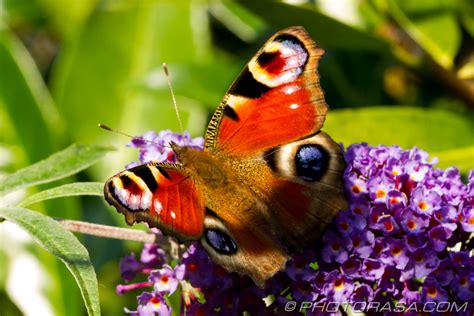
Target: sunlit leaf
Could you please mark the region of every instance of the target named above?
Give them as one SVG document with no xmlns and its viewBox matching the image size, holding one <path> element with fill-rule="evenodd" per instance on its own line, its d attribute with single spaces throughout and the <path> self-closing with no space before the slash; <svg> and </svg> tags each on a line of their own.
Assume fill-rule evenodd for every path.
<svg viewBox="0 0 474 316">
<path fill-rule="evenodd" d="M 454 10 L 443 10 L 443 5 L 438 1 L 430 1 L 426 3 L 429 5 L 422 5 L 423 1 L 411 1 L 406 3 L 411 3 L 411 7 L 406 10 L 412 13 L 407 15 L 395 0 L 386 0 L 391 14 L 404 30 L 435 60 L 442 66 L 448 69 L 452 68 L 455 57 L 461 43 L 461 34 Z M 420 5 L 419 9 L 416 5 Z"/>
<path fill-rule="evenodd" d="M 19 207 L 25 207 L 31 204 L 37 203 L 45 200 L 58 198 L 72 196 L 79 196 L 83 195 L 92 196 L 103 196 L 103 188 L 104 184 L 100 182 L 81 182 L 75 183 L 67 184 L 50 189 L 39 192 L 28 197 L 18 204 Z"/>
<path fill-rule="evenodd" d="M 75 144 L 61 151 L 56 153 L 45 159 L 34 164 L 19 170 L 14 173 L 4 177 L 0 183 L 0 195 L 16 190 L 39 184 L 51 182 L 69 176 L 87 168 L 95 162 L 113 149 L 109 147 L 80 145 Z"/>
<path fill-rule="evenodd" d="M 463 172 L 465 173 L 474 168 L 474 146 L 469 146 L 467 147 L 459 148 L 438 152 L 429 153 L 434 157 L 439 157 L 439 163 L 437 166 L 441 168 L 446 168 L 451 166 L 455 166 Z"/>
<path fill-rule="evenodd" d="M 372 145 L 399 145 L 404 148 L 409 148 L 416 146 L 431 153 L 442 152 L 472 146 L 472 140 L 474 136 L 473 118 L 468 115 L 460 115 L 445 110 L 427 109 L 408 107 L 382 107 L 365 108 L 356 110 L 351 109 L 333 110 L 328 113 L 327 120 L 323 129 L 329 133 L 337 142 L 343 142 L 345 146 L 355 143 L 366 142 Z M 459 158 L 467 163 L 461 164 L 463 169 L 474 167 L 474 158 L 468 163 L 468 159 L 464 159 L 468 149 Z"/>
<path fill-rule="evenodd" d="M 73 0 L 36 0 L 47 14 L 48 14 L 52 25 L 56 31 L 60 33 L 64 36 L 71 36 L 80 31 L 82 25 L 96 7 L 98 0 L 83 0 L 79 1 Z"/>
<path fill-rule="evenodd" d="M 49 217 L 28 209 L 10 207 L 12 208 L 0 208 L 0 216 L 16 224 L 26 231 L 46 250 L 58 258 L 63 261 L 74 277 L 81 291 L 88 315 L 100 315 L 100 311 L 98 287 L 95 271 L 89 257 L 87 250 L 77 239 L 73 234 L 66 230 L 59 224 Z"/>
</svg>

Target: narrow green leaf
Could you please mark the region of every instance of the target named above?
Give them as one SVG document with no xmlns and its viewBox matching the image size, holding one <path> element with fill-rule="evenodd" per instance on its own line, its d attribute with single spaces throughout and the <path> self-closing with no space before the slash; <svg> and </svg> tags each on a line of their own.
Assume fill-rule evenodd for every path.
<svg viewBox="0 0 474 316">
<path fill-rule="evenodd" d="M 61 151 L 56 153 L 45 159 L 34 164 L 19 170 L 14 173 L 3 178 L 0 183 L 0 196 L 9 192 L 34 185 L 51 182 L 69 176 L 87 168 L 114 148 L 101 146 L 83 145 L 74 144 L 69 147 Z"/>
<path fill-rule="evenodd" d="M 32 204 L 46 200 L 58 198 L 62 197 L 75 196 L 85 195 L 92 196 L 103 196 L 103 191 L 104 183 L 98 182 L 77 182 L 79 183 L 74 183 L 62 185 L 57 187 L 39 192 L 28 197 L 18 204 L 18 207 L 25 207 Z"/>
<path fill-rule="evenodd" d="M 19 39 L 6 29 L 2 29 L 0 33 L 0 107 L 6 120 L 11 126 L 14 131 L 15 138 L 10 141 L 17 145 L 22 145 L 30 162 L 45 158 L 49 152 L 57 150 L 55 143 L 64 132 L 64 124 L 43 81 L 34 61 Z"/>
<path fill-rule="evenodd" d="M 63 261 L 74 277 L 81 291 L 88 315 L 100 315 L 100 311 L 98 285 L 96 275 L 87 250 L 77 239 L 72 233 L 66 230 L 59 224 L 51 218 L 37 212 L 23 208 L 9 207 L 11 208 L 0 208 L 0 216 L 16 224 L 26 231 L 46 250 L 58 258 Z"/>
</svg>

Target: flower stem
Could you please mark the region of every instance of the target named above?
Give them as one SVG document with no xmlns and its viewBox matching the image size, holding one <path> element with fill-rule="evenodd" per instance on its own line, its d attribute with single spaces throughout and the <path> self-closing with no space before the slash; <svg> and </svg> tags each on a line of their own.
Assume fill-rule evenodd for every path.
<svg viewBox="0 0 474 316">
<path fill-rule="evenodd" d="M 61 224 L 65 228 L 70 231 L 80 233 L 101 237 L 115 239 L 133 241 L 145 243 L 155 243 L 159 244 L 161 248 L 170 253 L 173 258 L 178 258 L 185 249 L 184 245 L 181 245 L 169 237 L 157 234 L 144 232 L 139 230 L 123 228 L 80 221 L 56 218 L 57 222 Z"/>
<path fill-rule="evenodd" d="M 70 231 L 75 232 L 91 235 L 108 238 L 126 240 L 141 242 L 146 243 L 150 243 L 159 242 L 159 239 L 166 239 L 165 237 L 151 233 L 145 233 L 147 232 L 132 229 L 103 225 L 79 221 L 73 220 L 60 219 L 56 219 L 63 227 Z"/>
</svg>

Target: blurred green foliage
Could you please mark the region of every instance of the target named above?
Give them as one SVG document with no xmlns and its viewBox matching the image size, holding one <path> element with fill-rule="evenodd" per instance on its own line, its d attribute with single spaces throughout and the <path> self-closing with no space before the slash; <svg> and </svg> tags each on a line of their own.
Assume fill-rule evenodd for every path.
<svg viewBox="0 0 474 316">
<path fill-rule="evenodd" d="M 179 129 L 161 66 L 165 61 L 168 65 L 182 118 L 193 136 L 202 135 L 212 112 L 239 71 L 270 35 L 281 28 L 293 25 L 303 25 L 326 53 L 320 64 L 321 81 L 330 110 L 325 128 L 335 140 L 346 145 L 363 141 L 373 144 L 397 144 L 405 148 L 417 146 L 440 158 L 440 167 L 456 165 L 465 173 L 474 166 L 473 121 L 474 95 L 474 3 L 468 0 L 395 1 L 391 0 L 308 1 L 297 5 L 265 0 L 218 1 L 214 0 L 170 1 L 148 0 L 5 0 L 0 3 L 0 155 L 0 173 L 9 173 L 44 158 L 74 142 L 115 146 L 121 149 L 75 178 L 84 181 L 103 181 L 137 156 L 135 151 L 124 148 L 127 139 L 97 129 L 97 123 L 101 122 L 137 136 L 148 130 Z M 139 251 L 140 245 L 80 236 L 89 252 L 99 279 L 103 315 L 121 314 L 123 306 L 135 307 L 133 294 L 118 300 L 114 288 L 119 281 L 118 259 L 132 250 Z M 57 315 L 84 315 L 85 308 L 72 276 L 50 255 L 37 252 L 49 282 L 44 292 Z M 33 208 L 46 214 L 108 224 L 123 225 L 124 220 L 104 205 L 100 198 L 71 198 L 36 204 Z M 12 299 L 7 286 L 8 273 L 1 272 L 0 282 L 0 315 L 17 315 L 20 304 Z M 0 247 L 0 271 L 9 271 L 13 260 Z"/>
</svg>

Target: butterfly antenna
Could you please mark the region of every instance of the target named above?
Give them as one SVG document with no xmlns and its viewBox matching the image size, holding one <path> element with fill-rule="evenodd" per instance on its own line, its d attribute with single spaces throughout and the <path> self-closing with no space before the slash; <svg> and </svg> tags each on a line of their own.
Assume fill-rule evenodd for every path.
<svg viewBox="0 0 474 316">
<path fill-rule="evenodd" d="M 135 138 L 135 137 L 131 135 L 118 130 L 112 128 L 104 124 L 100 123 L 99 122 L 98 127 L 108 131 L 114 132 L 121 135 L 125 136 L 129 138 Z"/>
<path fill-rule="evenodd" d="M 137 137 L 131 135 L 126 133 L 112 128 L 104 124 L 100 123 L 99 122 L 98 127 L 103 129 L 109 131 L 119 134 L 132 139 L 137 138 Z M 145 142 L 156 145 L 162 146 L 158 143 L 148 140 L 142 138 L 144 137 L 138 137 L 140 138 Z M 171 147 L 169 146 L 163 146 L 165 147 Z"/>
<path fill-rule="evenodd" d="M 172 98 L 173 104 L 176 114 L 180 128 L 181 132 L 181 134 L 184 134 L 184 131 L 178 108 L 174 92 L 172 88 L 168 67 L 167 67 L 166 63 L 163 63 L 162 68 L 163 66 L 163 71 L 164 71 L 167 82 Z"/>
</svg>

